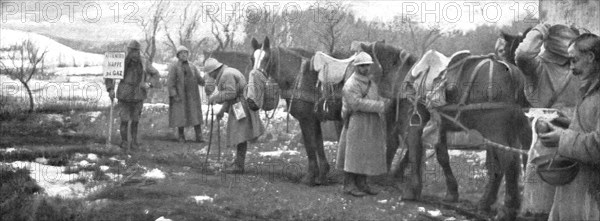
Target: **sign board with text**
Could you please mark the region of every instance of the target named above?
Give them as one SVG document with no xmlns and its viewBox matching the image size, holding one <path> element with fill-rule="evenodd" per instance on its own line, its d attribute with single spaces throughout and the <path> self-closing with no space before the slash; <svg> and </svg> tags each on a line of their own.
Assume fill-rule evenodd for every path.
<svg viewBox="0 0 600 221">
<path fill-rule="evenodd" d="M 125 53 L 123 52 L 106 52 L 105 54 L 103 66 L 103 74 L 104 78 L 117 79 L 123 79 L 125 62 Z"/>
</svg>

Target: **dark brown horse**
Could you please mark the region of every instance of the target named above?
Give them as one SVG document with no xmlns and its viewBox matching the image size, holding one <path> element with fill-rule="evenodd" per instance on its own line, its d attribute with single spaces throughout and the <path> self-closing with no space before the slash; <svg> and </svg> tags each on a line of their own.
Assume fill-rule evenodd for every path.
<svg viewBox="0 0 600 221">
<path fill-rule="evenodd" d="M 447 104 L 434 110 L 450 118 L 442 117 L 440 128 L 440 141 L 435 147 L 437 159 L 445 173 L 447 190 L 445 200 L 454 202 L 458 200 L 458 184 L 450 166 L 446 135 L 448 131 L 462 131 L 458 124 L 450 119 L 454 119 L 467 128 L 476 130 L 489 140 L 506 146 L 517 147 L 521 145 L 520 136 L 524 128 L 528 127 L 527 120 L 521 108 L 528 106 L 523 90 L 524 79 L 518 68 L 514 65 L 496 60 L 493 56 L 473 56 L 462 54 L 451 59 L 444 73 L 446 81 L 445 91 Z M 491 206 L 496 201 L 498 191 L 502 178 L 506 176 L 506 193 L 504 207 L 499 215 L 514 217 L 520 205 L 518 184 L 520 167 L 518 154 L 511 152 L 495 149 L 488 149 L 486 156 L 486 164 L 488 171 L 488 178 L 484 193 L 478 205 L 480 210 L 489 211 Z M 408 158 L 412 168 L 411 173 L 404 199 L 419 199 L 422 184 L 420 167 L 423 151 L 423 147 L 416 140 L 420 139 L 421 133 L 416 132 L 408 133 L 405 139 L 408 141 Z M 430 116 L 428 111 L 423 111 L 422 104 L 417 104 L 417 111 L 423 120 L 420 125 L 414 128 L 421 129 L 425 125 Z M 422 102 L 423 94 L 417 94 L 412 98 Z M 409 126 L 408 131 L 414 130 Z M 409 113 L 409 117 L 415 116 Z"/>
<path fill-rule="evenodd" d="M 258 71 L 272 78 L 277 82 L 290 111 L 291 115 L 298 120 L 301 128 L 306 152 L 308 159 L 308 170 L 302 181 L 308 185 L 323 184 L 326 180 L 326 176 L 330 169 L 325 153 L 323 143 L 322 133 L 319 120 L 313 111 L 314 103 L 318 97 L 316 85 L 317 79 L 317 74 L 311 71 L 309 60 L 315 53 L 301 50 L 295 50 L 279 47 L 271 47 L 269 39 L 267 37 L 261 45 L 256 39 L 252 39 L 253 56 L 251 58 L 253 72 Z M 250 109 L 257 111 L 262 107 L 256 106 L 262 102 L 254 102 L 258 98 L 254 95 L 261 96 L 264 91 L 247 94 L 247 99 Z M 260 87 L 252 87 L 249 84 L 248 89 L 249 91 Z"/>
</svg>

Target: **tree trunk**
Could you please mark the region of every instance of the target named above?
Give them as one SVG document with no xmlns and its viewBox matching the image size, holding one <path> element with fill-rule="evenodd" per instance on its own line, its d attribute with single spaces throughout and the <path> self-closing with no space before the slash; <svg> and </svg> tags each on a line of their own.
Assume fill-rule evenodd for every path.
<svg viewBox="0 0 600 221">
<path fill-rule="evenodd" d="M 27 83 L 22 81 L 20 82 L 23 84 L 27 91 L 29 96 L 29 101 L 30 105 L 29 106 L 29 111 L 27 112 L 32 113 L 34 109 L 34 102 L 31 90 Z"/>
</svg>

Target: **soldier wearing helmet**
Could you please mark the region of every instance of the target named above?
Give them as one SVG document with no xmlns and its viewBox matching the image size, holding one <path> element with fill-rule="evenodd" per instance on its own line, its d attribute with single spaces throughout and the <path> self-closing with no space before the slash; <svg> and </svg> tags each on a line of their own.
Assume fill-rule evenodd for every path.
<svg viewBox="0 0 600 221">
<path fill-rule="evenodd" d="M 207 74 L 212 78 L 216 80 L 216 91 L 209 98 L 209 103 L 213 103 L 222 104 L 221 110 L 217 114 L 217 119 L 221 119 L 225 113 L 228 113 L 227 132 L 227 146 L 236 146 L 236 157 L 231 165 L 224 169 L 226 173 L 243 173 L 248 141 L 254 140 L 264 133 L 264 128 L 257 112 L 249 109 L 243 93 L 247 83 L 243 74 L 236 69 L 223 64 L 214 58 L 208 58 L 204 64 L 204 68 Z M 233 107 L 236 104 L 241 104 L 245 116 L 237 116 Z"/>
<path fill-rule="evenodd" d="M 385 141 L 385 124 L 383 115 L 390 105 L 390 99 L 383 98 L 379 95 L 377 85 L 369 77 L 369 70 L 370 66 L 373 62 L 371 56 L 364 52 L 360 52 L 355 58 L 354 63 L 355 71 L 345 84 L 343 88 L 342 109 L 342 116 L 344 120 L 344 126 L 340 137 L 336 168 L 346 171 L 343 184 L 343 193 L 358 197 L 368 194 L 373 195 L 378 193 L 367 185 L 367 175 L 379 175 L 387 172 Z"/>
<path fill-rule="evenodd" d="M 117 107 L 119 111 L 120 121 L 121 148 L 128 148 L 130 143 L 128 141 L 128 131 L 130 130 L 132 140 L 131 146 L 134 150 L 140 146 L 137 140 L 138 125 L 143 105 L 143 101 L 147 96 L 147 90 L 158 84 L 158 79 L 159 75 L 157 70 L 142 60 L 140 53 L 140 42 L 133 40 L 128 43 L 123 79 L 119 83 L 116 94 L 118 101 Z M 105 84 L 111 100 L 115 98 L 114 83 L 114 79 L 106 79 Z M 131 122 L 131 126 L 129 128 L 129 122 Z"/>
<path fill-rule="evenodd" d="M 516 65 L 522 70 L 525 78 L 525 95 L 533 108 L 553 108 L 559 110 L 563 116 L 570 116 L 573 111 L 577 101 L 577 92 L 581 85 L 580 81 L 574 78 L 570 73 L 568 56 L 567 52 L 569 41 L 577 37 L 578 31 L 564 25 L 539 24 L 530 31 L 516 49 L 515 56 Z M 555 187 L 543 182 L 537 174 L 535 166 L 531 161 L 538 156 L 552 153 L 554 150 L 548 149 L 544 143 L 534 140 L 530 150 L 524 180 L 523 201 L 521 207 L 521 215 L 525 217 L 544 217 L 549 214 L 554 196 Z"/>
<path fill-rule="evenodd" d="M 201 131 L 202 115 L 201 103 L 198 85 L 204 86 L 205 82 L 197 68 L 188 61 L 189 51 L 185 46 L 178 46 L 176 55 L 177 60 L 169 66 L 167 84 L 169 95 L 169 127 L 178 127 L 178 141 L 184 144 L 185 138 L 184 127 L 194 126 L 196 142 L 204 142 Z"/>
</svg>

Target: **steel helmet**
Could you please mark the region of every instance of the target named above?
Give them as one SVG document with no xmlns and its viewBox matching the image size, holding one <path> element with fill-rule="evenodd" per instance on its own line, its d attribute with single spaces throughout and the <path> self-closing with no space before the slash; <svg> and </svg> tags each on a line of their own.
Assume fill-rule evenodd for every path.
<svg viewBox="0 0 600 221">
<path fill-rule="evenodd" d="M 541 55 L 542 57 L 555 62 L 562 63 L 566 62 L 568 55 L 567 49 L 570 41 L 579 35 L 574 30 L 567 26 L 563 25 L 553 25 L 548 30 L 548 35 L 544 41 L 544 47 L 545 51 Z"/>
<path fill-rule="evenodd" d="M 140 46 L 141 47 L 139 42 L 136 40 L 132 40 L 128 43 L 127 48 L 130 48 L 140 50 Z"/>
<path fill-rule="evenodd" d="M 176 52 L 177 56 L 179 53 L 184 51 L 189 52 L 189 51 L 185 46 L 181 45 L 177 47 L 177 54 Z"/>
<path fill-rule="evenodd" d="M 208 74 L 214 71 L 223 65 L 223 64 L 216 59 L 214 58 L 208 58 L 204 63 L 204 71 Z"/>
<path fill-rule="evenodd" d="M 354 61 L 354 65 L 358 66 L 359 65 L 373 64 L 373 62 L 371 56 L 365 52 L 361 52 L 355 57 Z"/>
</svg>

